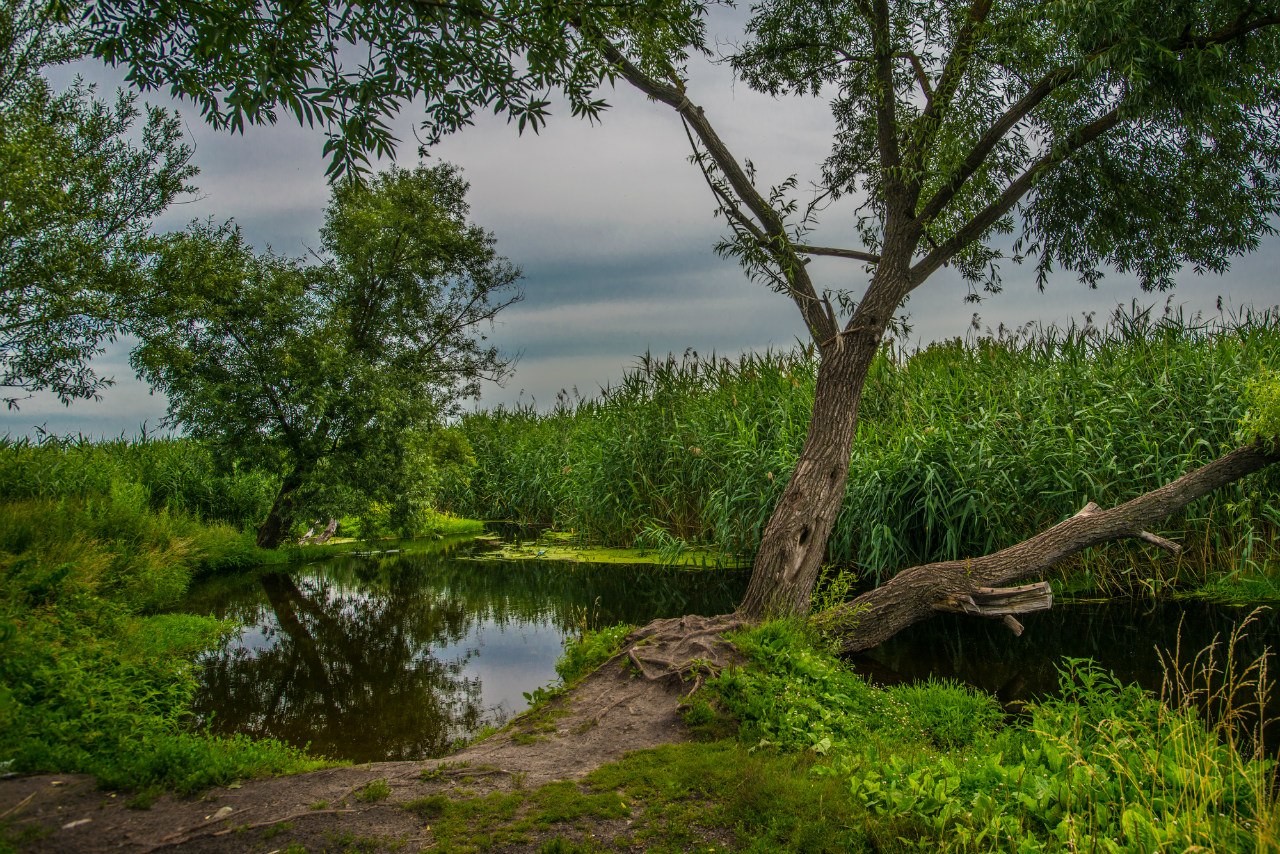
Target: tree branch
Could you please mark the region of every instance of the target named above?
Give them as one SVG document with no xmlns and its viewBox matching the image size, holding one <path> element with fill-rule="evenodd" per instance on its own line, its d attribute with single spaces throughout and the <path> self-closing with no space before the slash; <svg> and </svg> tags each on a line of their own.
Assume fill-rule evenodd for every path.
<svg viewBox="0 0 1280 854">
<path fill-rule="evenodd" d="M 976 143 L 950 178 L 919 210 L 916 218 L 923 224 L 927 224 L 939 214 L 980 167 L 990 153 L 1004 136 L 1050 95 L 1062 86 L 1078 78 L 1085 68 L 1116 45 L 1108 44 L 1098 48 L 1074 64 L 1053 69 L 1042 77 L 1014 104 L 994 122 Z M 1185 33 L 1166 46 L 1170 51 L 1181 52 L 1189 48 L 1199 50 L 1229 42 L 1266 27 L 1280 24 L 1280 15 L 1266 15 L 1250 20 L 1246 18 L 1251 10 L 1246 10 L 1230 24 L 1206 36 L 1195 36 Z M 939 108 L 934 107 L 943 101 L 947 76 L 966 33 L 962 33 L 935 91 L 934 99 L 923 112 L 917 123 L 923 134 L 913 146 L 913 153 L 919 155 L 924 151 L 940 123 Z M 974 10 L 985 4 L 982 14 L 984 18 L 990 7 L 990 0 L 976 0 Z M 930 118 L 931 126 L 925 123 L 926 116 Z"/>
<path fill-rule="evenodd" d="M 877 142 L 888 207 L 888 218 L 894 221 L 899 215 L 911 213 L 898 209 L 906 191 L 901 172 L 901 158 L 899 149 L 893 64 L 893 59 L 896 53 L 893 49 L 890 16 L 887 0 L 873 0 L 871 21 L 873 52 L 875 61 Z M 886 228 L 892 229 L 892 222 Z"/>
<path fill-rule="evenodd" d="M 912 67 L 922 92 L 926 100 L 926 110 L 931 107 L 935 95 L 934 90 L 930 84 L 929 79 L 920 57 L 913 51 L 907 51 L 900 55 L 908 60 Z"/>
<path fill-rule="evenodd" d="M 908 158 L 913 164 L 920 162 L 922 152 L 928 148 L 942 122 L 943 113 L 951 106 L 951 102 L 967 67 L 978 30 L 989 14 L 993 0 L 975 0 L 970 9 L 932 94 L 926 93 L 928 100 L 925 108 L 915 123 L 917 131 L 908 149 Z M 917 69 L 917 74 L 923 77 L 923 69 Z"/>
<path fill-rule="evenodd" d="M 1000 116 L 975 144 L 944 186 L 937 191 L 917 213 L 917 219 L 923 224 L 928 224 L 947 206 L 964 185 L 980 167 L 990 153 L 1009 131 L 1055 90 L 1075 78 L 1079 72 L 1078 67 L 1061 67 L 1045 75 L 1020 99 Z"/>
<path fill-rule="evenodd" d="M 1120 107 L 1115 107 L 1079 130 L 1060 146 L 1056 146 L 1013 181 L 1008 186 L 998 199 L 976 214 L 949 239 L 911 268 L 911 291 L 927 278 L 930 274 L 984 233 L 1013 207 L 1030 189 L 1042 173 L 1063 163 L 1078 151 L 1122 122 Z"/>
<path fill-rule="evenodd" d="M 1257 443 L 1238 448 L 1174 481 L 1106 511 L 1091 503 L 1073 516 L 1024 541 L 984 557 L 922 565 L 903 570 L 885 584 L 848 602 L 814 616 L 813 621 L 823 630 L 838 634 L 843 652 L 857 652 L 875 647 L 911 624 L 927 619 L 941 606 L 960 597 L 971 596 L 981 588 L 991 587 L 1041 575 L 1059 562 L 1087 548 L 1123 538 L 1139 538 L 1150 541 L 1144 530 L 1215 490 L 1280 461 L 1280 456 Z"/>
<path fill-rule="evenodd" d="M 839 248 L 814 246 L 803 244 L 794 244 L 793 248 L 797 253 L 802 255 L 839 257 L 862 261 L 873 264 L 879 263 L 880 255 L 859 250 Z"/>
<path fill-rule="evenodd" d="M 743 205 L 755 216 L 768 239 L 764 246 L 778 264 L 787 280 L 789 293 L 810 330 L 815 341 L 823 342 L 833 339 L 838 331 L 823 310 L 815 289 L 786 231 L 783 219 L 756 189 L 739 162 L 731 153 L 705 116 L 703 109 L 690 101 L 682 85 L 678 87 L 655 80 L 646 74 L 607 39 L 595 38 L 593 42 L 629 83 L 651 98 L 666 104 L 676 110 L 701 141 L 707 153 Z"/>
</svg>

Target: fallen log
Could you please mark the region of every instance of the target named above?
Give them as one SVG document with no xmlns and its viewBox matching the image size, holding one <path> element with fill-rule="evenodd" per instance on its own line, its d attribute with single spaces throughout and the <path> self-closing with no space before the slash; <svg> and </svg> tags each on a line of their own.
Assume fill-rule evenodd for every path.
<svg viewBox="0 0 1280 854">
<path fill-rule="evenodd" d="M 1057 563 L 1089 547 L 1120 539 L 1137 538 L 1176 553 L 1180 546 L 1145 530 L 1201 497 L 1280 460 L 1280 453 L 1257 441 L 1237 449 L 1165 485 L 1108 510 L 1090 502 L 1075 515 L 1022 542 L 983 557 L 922 565 L 903 570 L 884 584 L 847 602 L 815 615 L 812 619 L 819 629 L 836 639 L 844 652 L 857 652 L 875 647 L 908 626 L 929 618 L 940 610 L 956 610 L 985 617 L 999 617 L 1018 635 L 1022 626 L 1012 617 L 1019 602 L 1031 611 L 1051 605 L 1051 593 L 1034 585 L 991 593 L 996 588 L 1043 574 Z"/>
</svg>

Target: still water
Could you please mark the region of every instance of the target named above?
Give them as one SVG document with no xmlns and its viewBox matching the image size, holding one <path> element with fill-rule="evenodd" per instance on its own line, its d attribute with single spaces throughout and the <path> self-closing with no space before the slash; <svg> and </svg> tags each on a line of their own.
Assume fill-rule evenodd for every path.
<svg viewBox="0 0 1280 854">
<path fill-rule="evenodd" d="M 564 640 L 584 629 L 690 613 L 713 614 L 731 611 L 746 587 L 745 572 L 586 565 L 544 561 L 501 562 L 471 560 L 472 543 L 425 553 L 343 558 L 294 570 L 213 582 L 194 591 L 184 610 L 232 618 L 244 629 L 200 658 L 200 684 L 194 706 L 197 717 L 218 732 L 274 737 L 333 758 L 363 761 L 440 756 L 487 725 L 500 725 L 527 706 L 524 694 L 551 683 Z M 1013 704 L 1055 693 L 1062 656 L 1090 658 L 1125 681 L 1159 691 L 1163 672 L 1157 648 L 1172 652 L 1180 643 L 1184 661 L 1217 638 L 1224 640 L 1252 609 L 1193 602 L 1059 604 L 1050 611 L 1025 616 L 1026 633 L 1017 639 L 997 622 L 946 614 L 911 628 L 851 663 L 881 685 L 937 677 L 960 679 Z M 1280 646 L 1280 611 L 1263 610 L 1236 653 L 1244 661 Z M 1271 696 L 1271 716 L 1280 718 L 1280 697 Z"/>
<path fill-rule="evenodd" d="M 1089 658 L 1124 683 L 1136 683 L 1158 694 L 1165 676 L 1164 664 L 1187 668 L 1199 652 L 1218 641 L 1218 662 L 1225 657 L 1227 640 L 1252 612 L 1255 618 L 1242 633 L 1235 651 L 1236 661 L 1247 665 L 1268 650 L 1280 649 L 1280 612 L 1272 608 L 1242 607 L 1197 601 L 1116 600 L 1093 603 L 1059 603 L 1052 610 L 1021 616 L 1026 632 L 1017 638 L 998 622 L 947 613 L 907 629 L 881 646 L 853 659 L 854 668 L 879 684 L 893 684 L 931 678 L 949 678 L 971 684 L 1011 705 L 1056 693 L 1063 657 Z"/>
<path fill-rule="evenodd" d="M 293 571 L 218 581 L 194 590 L 183 610 L 235 619 L 244 629 L 200 658 L 200 683 L 193 711 L 216 732 L 274 737 L 333 758 L 363 761 L 440 756 L 487 724 L 499 725 L 528 705 L 523 695 L 556 680 L 555 666 L 565 638 L 590 628 L 692 613 L 715 614 L 731 610 L 746 587 L 743 572 L 670 570 L 653 567 L 601 566 L 544 561 L 503 562 L 470 560 L 470 543 L 429 552 L 332 560 Z"/>
</svg>

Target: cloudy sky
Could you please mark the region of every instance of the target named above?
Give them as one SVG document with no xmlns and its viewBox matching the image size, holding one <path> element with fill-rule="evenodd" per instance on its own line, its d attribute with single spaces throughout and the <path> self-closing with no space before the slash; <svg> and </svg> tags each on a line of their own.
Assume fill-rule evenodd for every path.
<svg viewBox="0 0 1280 854">
<path fill-rule="evenodd" d="M 607 96 L 613 108 L 595 128 L 560 111 L 541 135 L 520 137 L 504 120 L 491 117 L 435 148 L 430 157 L 459 163 L 469 181 L 473 220 L 496 234 L 499 250 L 524 270 L 524 300 L 501 314 L 491 339 L 519 362 L 506 386 L 486 389 L 479 407 L 521 401 L 550 405 L 561 388 L 589 396 L 619 378 L 645 351 L 734 355 L 746 350 L 790 347 L 805 331 L 789 300 L 747 280 L 735 263 L 716 257 L 711 248 L 721 231 L 708 190 L 688 159 L 688 144 L 673 112 L 621 86 Z M 235 219 L 253 244 L 297 257 L 318 246 L 317 234 L 328 195 L 319 133 L 288 125 L 250 129 L 243 137 L 214 133 L 188 108 L 173 104 L 186 118 L 199 169 L 197 196 L 175 207 L 156 224 L 160 230 L 179 229 L 195 218 Z M 828 150 L 832 124 L 824 98 L 774 100 L 735 84 L 726 67 L 700 62 L 692 66 L 691 92 L 739 159 L 752 159 L 766 184 L 796 173 L 804 187 Z M 918 290 L 908 305 L 913 344 L 966 334 L 975 308 L 985 324 L 1067 323 L 1091 312 L 1101 319 L 1132 299 L 1164 305 L 1165 295 L 1143 295 L 1133 281 L 1112 274 L 1093 292 L 1069 275 L 1052 280 L 1043 294 L 1037 290 L 1031 270 L 1006 264 L 1004 292 L 975 307 L 962 301 L 967 289 L 944 269 Z M 63 406 L 41 395 L 0 416 L 0 433 L 27 434 L 35 429 L 109 437 L 159 429 L 165 403 L 134 378 L 122 342 L 96 362 L 117 383 L 98 400 Z M 1272 238 L 1223 277 L 1183 276 L 1174 303 L 1215 316 L 1218 297 L 1230 308 L 1272 306 L 1279 302 L 1280 239 Z M 814 259 L 815 279 L 826 288 L 856 287 L 865 277 L 860 264 L 832 259 Z M 820 234 L 823 243 L 854 246 L 849 212 L 832 211 Z M 412 110 L 398 122 L 401 166 L 418 162 Z M 77 69 L 109 90 L 119 78 L 105 69 L 86 64 Z M 169 105 L 164 95 L 149 94 L 148 101 Z"/>
</svg>

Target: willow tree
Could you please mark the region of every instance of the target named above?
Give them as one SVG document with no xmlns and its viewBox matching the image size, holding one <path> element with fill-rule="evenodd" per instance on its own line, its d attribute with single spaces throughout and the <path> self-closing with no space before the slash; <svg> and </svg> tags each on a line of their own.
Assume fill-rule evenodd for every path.
<svg viewBox="0 0 1280 854">
<path fill-rule="evenodd" d="M 363 185 L 344 181 L 334 189 L 321 232 L 320 250 L 311 263 L 251 249 L 233 224 L 194 223 L 188 231 L 165 236 L 157 250 L 130 329 L 140 340 L 130 359 L 140 375 L 168 398 L 167 423 L 211 444 L 222 459 L 275 473 L 281 478 L 272 504 L 257 531 L 258 546 L 275 549 L 288 537 L 298 511 L 319 493 L 322 508 L 334 512 L 333 481 L 343 484 L 351 500 L 386 500 L 388 489 L 405 489 L 413 462 L 412 444 L 454 410 L 461 399 L 478 395 L 480 381 L 502 379 L 510 361 L 486 340 L 485 326 L 518 298 L 519 270 L 497 254 L 494 236 L 468 220 L 467 185 L 455 166 L 443 164 L 407 170 L 392 168 Z"/>
<path fill-rule="evenodd" d="M 689 56 L 707 52 L 705 14 L 712 3 L 695 0 L 526 0 L 364 4 L 233 0 L 211 5 L 187 0 L 112 0 L 91 5 L 87 13 L 101 57 L 128 64 L 135 83 L 165 85 L 195 100 L 210 121 L 234 129 L 249 121 L 274 121 L 278 109 L 327 127 L 334 173 L 359 167 L 369 152 L 386 153 L 395 143 L 383 120 L 414 98 L 426 103 L 425 139 L 462 128 L 478 109 L 505 113 L 522 129 L 546 122 L 551 88 L 564 92 L 573 113 L 595 120 L 607 105 L 596 94 L 619 79 L 669 107 L 683 125 L 716 204 L 731 229 L 720 247 L 756 278 L 793 299 L 821 356 L 810 430 L 796 467 L 765 530 L 741 612 L 749 617 L 805 612 L 845 490 L 859 402 L 869 366 L 899 306 L 945 265 L 959 272 L 975 295 L 999 289 L 999 262 L 1010 258 L 1034 265 L 1042 278 L 1058 267 L 1094 284 L 1107 267 L 1137 276 L 1148 289 L 1168 288 L 1181 268 L 1222 272 L 1232 257 L 1256 247 L 1279 211 L 1280 120 L 1277 116 L 1280 3 L 1233 0 L 1056 0 L 770 0 L 753 5 L 744 36 L 728 58 L 742 82 L 770 95 L 828 97 L 836 127 L 814 201 L 801 199 L 792 180 L 777 187 L 759 187 L 751 164 L 719 135 L 709 114 L 688 97 Z M 858 209 L 845 246 L 817 246 L 808 241 L 827 204 L 843 198 Z M 851 268 L 833 282 L 818 282 L 807 263 L 816 255 L 846 259 Z M 1139 519 L 1108 536 L 1139 535 Z"/>
</svg>

